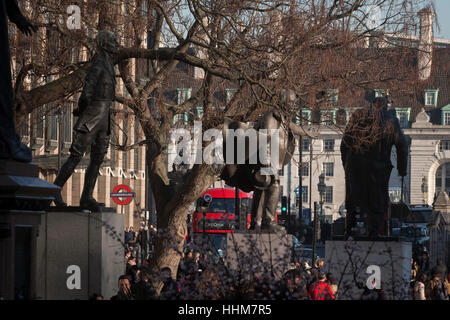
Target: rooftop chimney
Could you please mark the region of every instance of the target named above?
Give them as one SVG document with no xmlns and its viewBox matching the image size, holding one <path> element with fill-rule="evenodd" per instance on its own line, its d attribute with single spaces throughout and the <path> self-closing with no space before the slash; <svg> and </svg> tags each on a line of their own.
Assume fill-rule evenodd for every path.
<svg viewBox="0 0 450 320">
<path fill-rule="evenodd" d="M 429 78 L 431 74 L 432 61 L 433 49 L 433 26 L 434 14 L 430 8 L 424 8 L 418 12 L 420 19 L 420 29 L 419 50 L 418 54 L 419 80 L 425 80 Z"/>
</svg>

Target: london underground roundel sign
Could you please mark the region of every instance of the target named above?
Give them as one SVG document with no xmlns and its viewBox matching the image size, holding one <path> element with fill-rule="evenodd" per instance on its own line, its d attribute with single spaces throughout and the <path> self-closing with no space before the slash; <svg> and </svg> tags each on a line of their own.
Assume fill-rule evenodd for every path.
<svg viewBox="0 0 450 320">
<path fill-rule="evenodd" d="M 113 190 L 111 194 L 110 195 L 114 202 L 119 205 L 126 205 L 130 203 L 135 195 L 127 185 L 117 185 Z"/>
</svg>

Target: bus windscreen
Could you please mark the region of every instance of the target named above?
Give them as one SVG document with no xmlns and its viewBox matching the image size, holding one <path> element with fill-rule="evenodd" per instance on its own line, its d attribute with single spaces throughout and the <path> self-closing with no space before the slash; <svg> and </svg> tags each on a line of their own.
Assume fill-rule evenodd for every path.
<svg viewBox="0 0 450 320">
<path fill-rule="evenodd" d="M 231 214 L 234 213 L 235 207 L 235 199 L 231 198 L 212 198 L 212 201 L 207 205 L 206 205 L 208 209 L 207 210 L 208 213 L 227 213 Z M 198 206 L 205 206 L 202 199 L 197 200 L 197 210 L 195 211 L 200 211 Z"/>
</svg>

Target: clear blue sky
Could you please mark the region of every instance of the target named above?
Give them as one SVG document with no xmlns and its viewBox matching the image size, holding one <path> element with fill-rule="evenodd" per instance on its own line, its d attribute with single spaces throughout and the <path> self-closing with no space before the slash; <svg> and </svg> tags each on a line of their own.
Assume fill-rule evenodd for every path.
<svg viewBox="0 0 450 320">
<path fill-rule="evenodd" d="M 435 7 L 436 9 L 437 19 L 439 23 L 440 28 L 440 32 L 438 32 L 435 28 L 435 36 L 441 38 L 449 39 L 450 41 L 450 0 L 434 0 Z"/>
</svg>

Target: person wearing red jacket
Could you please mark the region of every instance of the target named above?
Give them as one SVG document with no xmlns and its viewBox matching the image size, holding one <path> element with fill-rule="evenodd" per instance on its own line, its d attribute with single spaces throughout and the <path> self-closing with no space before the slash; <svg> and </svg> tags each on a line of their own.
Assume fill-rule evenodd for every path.
<svg viewBox="0 0 450 320">
<path fill-rule="evenodd" d="M 319 272 L 318 276 L 319 280 L 318 280 L 312 284 L 309 288 L 309 293 L 312 300 L 335 300 L 335 297 L 333 291 L 331 287 L 326 281 L 326 276 L 323 272 Z"/>
</svg>

